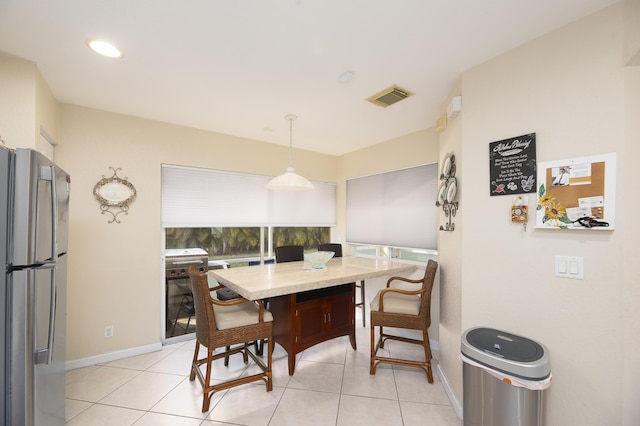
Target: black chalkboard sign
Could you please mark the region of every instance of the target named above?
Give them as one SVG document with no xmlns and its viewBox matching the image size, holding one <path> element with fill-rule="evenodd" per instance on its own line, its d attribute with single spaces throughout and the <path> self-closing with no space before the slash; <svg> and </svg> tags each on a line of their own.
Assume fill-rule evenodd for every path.
<svg viewBox="0 0 640 426">
<path fill-rule="evenodd" d="M 536 150 L 535 146 L 536 134 L 533 133 L 490 143 L 489 147 L 490 169 L 490 196 L 526 193 L 531 193 L 536 191 Z"/>
</svg>

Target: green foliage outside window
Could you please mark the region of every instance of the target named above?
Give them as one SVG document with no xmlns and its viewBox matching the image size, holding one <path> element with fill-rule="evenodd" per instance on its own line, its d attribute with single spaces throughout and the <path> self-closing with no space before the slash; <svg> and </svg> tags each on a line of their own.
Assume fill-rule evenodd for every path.
<svg viewBox="0 0 640 426">
<path fill-rule="evenodd" d="M 302 245 L 307 250 L 316 250 L 319 244 L 330 242 L 330 227 L 273 227 L 273 238 L 274 248 L 279 246 L 288 245 Z"/>
<path fill-rule="evenodd" d="M 207 251 L 210 259 L 218 259 L 238 257 L 260 257 L 260 227 L 225 227 L 223 228 L 166 228 L 166 249 L 193 248 L 201 248 Z M 307 250 L 315 250 L 319 244 L 330 242 L 330 227 L 273 227 L 273 248 L 284 245 L 302 245 Z M 268 231 L 265 227 L 265 236 Z"/>
</svg>

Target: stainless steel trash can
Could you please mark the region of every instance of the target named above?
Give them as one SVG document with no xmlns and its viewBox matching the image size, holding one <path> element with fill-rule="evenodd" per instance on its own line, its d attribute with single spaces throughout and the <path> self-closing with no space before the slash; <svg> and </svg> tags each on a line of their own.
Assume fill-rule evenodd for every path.
<svg viewBox="0 0 640 426">
<path fill-rule="evenodd" d="M 462 335 L 461 350 L 461 358 L 463 362 L 463 412 L 464 426 L 541 426 L 543 422 L 542 402 L 544 389 L 548 388 L 551 382 L 550 359 L 547 348 L 538 342 L 506 332 L 490 328 L 477 327 L 468 330 Z"/>
</svg>

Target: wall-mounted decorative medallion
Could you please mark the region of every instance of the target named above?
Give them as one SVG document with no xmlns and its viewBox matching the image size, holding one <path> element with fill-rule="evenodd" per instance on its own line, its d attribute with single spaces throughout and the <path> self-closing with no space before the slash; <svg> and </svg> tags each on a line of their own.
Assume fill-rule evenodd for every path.
<svg viewBox="0 0 640 426">
<path fill-rule="evenodd" d="M 440 178 L 441 183 L 440 184 L 437 195 L 436 206 L 438 207 L 442 206 L 447 222 L 444 226 L 440 226 L 440 230 L 445 231 L 452 231 L 455 229 L 455 225 L 451 220 L 455 216 L 458 209 L 458 202 L 454 200 L 457 193 L 457 180 L 455 176 L 456 172 L 455 155 L 452 153 L 448 153 L 445 157 L 442 164 Z"/>
<path fill-rule="evenodd" d="M 122 213 L 128 214 L 129 205 L 131 204 L 137 195 L 136 190 L 132 183 L 125 178 L 121 178 L 117 176 L 117 172 L 121 170 L 120 168 L 115 169 L 112 167 L 108 167 L 113 171 L 113 175 L 109 177 L 102 176 L 102 179 L 96 183 L 93 189 L 94 196 L 99 203 L 102 214 L 109 213 L 113 217 L 107 223 L 120 223 L 117 216 Z"/>
</svg>

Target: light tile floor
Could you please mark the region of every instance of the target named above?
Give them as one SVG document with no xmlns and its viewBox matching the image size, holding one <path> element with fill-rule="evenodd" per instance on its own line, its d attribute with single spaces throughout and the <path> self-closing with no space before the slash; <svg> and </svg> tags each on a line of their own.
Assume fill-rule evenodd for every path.
<svg viewBox="0 0 640 426">
<path fill-rule="evenodd" d="M 66 424 L 70 426 L 116 425 L 157 426 L 169 425 L 174 426 L 254 425 L 259 426 L 304 425 L 399 425 L 462 426 L 462 421 L 458 419 L 437 376 L 433 385 L 429 384 L 424 373 L 418 369 L 381 364 L 374 376 L 369 375 L 370 328 L 357 327 L 357 351 L 352 350 L 347 337 L 337 338 L 311 348 L 298 355 L 295 373 L 289 377 L 286 352 L 277 344 L 273 357 L 274 387 L 272 392 L 266 392 L 264 382 L 256 382 L 214 394 L 209 412 L 201 413 L 202 393 L 198 380 L 190 382 L 188 378 L 195 340 L 165 346 L 161 351 L 84 368 L 68 371 L 66 382 Z M 245 365 L 237 354 L 230 359 L 229 367 L 225 368 L 221 360 L 214 363 L 214 377 L 225 378 L 248 374 L 258 368 L 250 363 Z M 413 345 L 390 341 L 386 349 L 393 354 L 425 359 L 419 348 Z"/>
</svg>

